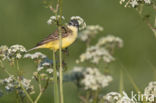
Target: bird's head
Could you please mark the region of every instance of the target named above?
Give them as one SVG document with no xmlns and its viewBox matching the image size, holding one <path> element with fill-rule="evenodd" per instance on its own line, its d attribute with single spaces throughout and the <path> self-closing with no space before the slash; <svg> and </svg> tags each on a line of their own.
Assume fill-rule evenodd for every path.
<svg viewBox="0 0 156 103">
<path fill-rule="evenodd" d="M 79 22 L 75 19 L 74 19 L 70 20 L 71 21 L 67 24 L 70 26 L 73 26 L 77 28 L 79 28 Z"/>
</svg>

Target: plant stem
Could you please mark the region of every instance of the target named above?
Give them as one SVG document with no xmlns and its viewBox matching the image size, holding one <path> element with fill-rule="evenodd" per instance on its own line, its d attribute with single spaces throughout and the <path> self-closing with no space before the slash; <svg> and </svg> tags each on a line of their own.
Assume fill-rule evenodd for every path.
<svg viewBox="0 0 156 103">
<path fill-rule="evenodd" d="M 60 24 L 58 28 L 59 28 L 59 64 L 60 62 L 59 66 L 60 64 L 59 73 L 59 82 L 60 86 L 59 84 L 60 96 L 60 103 L 64 103 L 63 92 L 63 74 L 62 61 L 62 37 L 61 26 L 62 12 L 62 0 L 58 0 L 59 8 L 59 13 L 60 17 L 59 20 L 59 24 Z"/>
<path fill-rule="evenodd" d="M 23 86 L 20 80 L 17 79 L 17 80 L 20 85 L 20 86 L 23 90 L 27 97 L 31 103 L 34 103 L 32 99 L 26 90 Z"/>
<path fill-rule="evenodd" d="M 39 81 L 38 84 L 40 92 L 36 99 L 35 99 L 34 103 L 37 103 L 38 102 L 40 98 L 43 93 L 41 82 L 40 78 L 37 80 Z"/>
<path fill-rule="evenodd" d="M 21 82 L 21 73 L 18 60 L 16 60 L 16 64 L 18 73 L 18 77 L 20 77 L 16 79 L 20 85 L 20 86 L 24 92 L 31 103 L 34 103 L 32 99 L 26 90 L 23 86 L 23 84 Z"/>
<path fill-rule="evenodd" d="M 120 89 L 120 94 L 122 94 L 124 88 L 123 77 L 123 72 L 120 68 L 120 84 L 119 87 L 120 85 L 119 91 Z"/>
<path fill-rule="evenodd" d="M 53 66 L 54 72 L 53 70 L 54 83 L 54 103 L 59 103 L 59 96 L 58 91 L 58 87 L 57 80 L 58 82 L 57 78 L 57 74 L 56 65 L 55 54 L 55 50 L 53 50 Z"/>
<path fill-rule="evenodd" d="M 99 90 L 96 90 L 94 94 L 94 98 L 93 103 L 97 103 L 98 96 Z"/>
<path fill-rule="evenodd" d="M 16 60 L 16 66 L 18 74 L 18 76 L 21 76 L 21 72 L 19 66 L 19 62 L 20 61 Z"/>
<path fill-rule="evenodd" d="M 36 99 L 34 103 L 38 103 L 39 100 L 43 93 L 41 90 L 40 92 Z"/>
</svg>

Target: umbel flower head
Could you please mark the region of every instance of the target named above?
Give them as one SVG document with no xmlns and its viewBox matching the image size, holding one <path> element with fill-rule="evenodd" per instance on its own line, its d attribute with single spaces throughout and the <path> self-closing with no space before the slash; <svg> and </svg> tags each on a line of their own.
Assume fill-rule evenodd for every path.
<svg viewBox="0 0 156 103">
<path fill-rule="evenodd" d="M 102 27 L 98 25 L 87 25 L 85 29 L 79 33 L 80 35 L 79 36 L 80 40 L 84 41 L 88 41 L 87 40 L 94 37 L 95 35 L 96 37 L 96 33 L 97 34 L 102 31 L 103 31 L 103 27 Z"/>
<path fill-rule="evenodd" d="M 7 56 L 9 60 L 20 59 L 21 59 L 23 54 L 27 51 L 25 47 L 21 45 L 15 44 L 17 45 L 12 45 L 8 50 L 8 55 Z"/>
<path fill-rule="evenodd" d="M 137 7 L 142 4 L 148 4 L 146 5 L 152 4 L 152 0 L 120 0 L 120 4 L 125 4 L 125 7 L 130 7 L 134 8 Z M 154 1 L 155 0 L 153 0 L 153 1 Z"/>
<path fill-rule="evenodd" d="M 25 53 L 24 58 L 29 58 L 35 61 L 36 63 L 37 61 L 37 71 L 33 73 L 33 79 L 34 77 L 37 81 L 39 77 L 40 78 L 43 80 L 51 79 L 51 81 L 53 77 L 52 72 L 53 74 L 53 69 L 51 67 L 53 63 L 53 61 L 49 59 L 48 59 L 46 55 L 40 52 L 37 52 L 33 54 L 26 54 Z"/>
<path fill-rule="evenodd" d="M 8 76 L 10 77 L 5 78 L 2 80 L 1 81 L 1 85 L 3 85 L 4 86 L 6 90 L 12 92 L 10 91 L 16 90 L 20 92 L 22 96 L 24 93 L 20 85 L 19 81 L 16 80 L 20 78 L 17 78 L 13 75 Z M 34 88 L 31 84 L 31 80 L 25 79 L 27 78 L 22 78 L 21 81 L 21 83 L 23 86 L 27 91 L 27 92 L 31 94 L 34 93 Z"/>
<path fill-rule="evenodd" d="M 107 75 L 101 74 L 97 68 L 93 68 L 89 67 L 88 68 L 87 67 L 83 73 L 84 78 L 81 80 L 82 85 L 84 85 L 84 89 L 86 90 L 90 90 L 88 89 L 93 90 L 97 90 L 101 88 L 103 88 L 109 85 L 109 84 L 112 80 L 112 77 L 109 75 Z"/>
<path fill-rule="evenodd" d="M 47 57 L 46 55 L 40 52 L 37 52 L 33 54 L 29 54 L 29 53 L 24 55 L 24 58 L 29 58 L 33 60 L 38 59 L 43 59 Z"/>
<path fill-rule="evenodd" d="M 109 92 L 111 93 L 107 93 L 104 97 L 103 95 L 100 101 L 100 103 L 106 103 L 104 102 L 109 103 L 115 103 L 123 96 L 119 93 L 115 92 Z"/>
<path fill-rule="evenodd" d="M 117 92 L 111 92 L 106 94 L 106 95 L 101 98 L 100 103 L 137 103 L 135 101 L 129 98 L 127 94 L 123 91 L 123 93 L 121 94 Z"/>
<path fill-rule="evenodd" d="M 147 97 L 153 96 L 156 97 L 156 81 L 152 81 L 154 82 L 150 82 L 146 88 L 144 90 L 144 95 Z"/>
<path fill-rule="evenodd" d="M 116 37 L 114 36 L 110 35 L 105 37 L 100 38 L 95 46 L 91 46 L 87 48 L 85 53 L 83 53 L 80 55 L 80 59 L 76 61 L 78 63 L 86 61 L 90 61 L 92 63 L 97 64 L 101 61 L 104 61 L 104 63 L 109 63 L 113 61 L 114 60 L 115 60 L 113 56 L 112 55 L 112 51 L 113 51 L 115 47 L 121 47 L 123 46 L 123 42 L 122 39 L 118 38 L 120 37 Z"/>
<path fill-rule="evenodd" d="M 113 36 L 114 35 L 108 35 L 108 36 L 100 38 L 98 41 L 98 43 L 96 45 L 100 47 L 103 46 L 107 49 L 111 49 L 116 47 L 120 48 L 123 47 L 123 40 L 121 38 Z"/>
<path fill-rule="evenodd" d="M 53 24 L 57 24 L 57 23 L 60 18 L 60 15 L 56 16 L 58 17 L 54 16 L 51 16 L 47 22 L 49 25 Z M 65 20 L 65 17 L 63 15 L 61 18 L 63 20 Z"/>
<path fill-rule="evenodd" d="M 5 60 L 7 57 L 8 47 L 6 45 L 2 45 L 1 47 L 0 45 L 0 60 Z"/>
<path fill-rule="evenodd" d="M 92 46 L 88 48 L 87 48 L 86 52 L 80 55 L 80 60 L 75 61 L 77 62 L 77 63 L 86 61 L 90 61 L 92 63 L 98 64 L 99 62 L 103 60 L 105 63 L 109 63 L 114 60 L 114 57 L 110 54 L 108 50 L 104 48 L 100 48 L 99 46 Z"/>
<path fill-rule="evenodd" d="M 77 86 L 83 87 L 83 89 L 88 90 L 96 91 L 96 90 L 104 88 L 109 85 L 109 84 L 112 80 L 112 77 L 109 75 L 105 75 L 100 73 L 100 72 L 97 68 L 85 67 L 87 68 L 83 67 L 74 67 L 72 71 L 71 70 L 70 74 L 64 76 L 65 81 L 76 81 Z"/>
</svg>

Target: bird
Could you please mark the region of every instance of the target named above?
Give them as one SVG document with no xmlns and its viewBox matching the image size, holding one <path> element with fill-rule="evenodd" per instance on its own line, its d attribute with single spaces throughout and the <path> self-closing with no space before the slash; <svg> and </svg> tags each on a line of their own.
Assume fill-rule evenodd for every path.
<svg viewBox="0 0 156 103">
<path fill-rule="evenodd" d="M 78 20 L 74 19 L 73 19 L 65 26 L 61 26 L 62 42 L 62 49 L 64 49 L 68 47 L 72 44 L 74 43 L 78 36 L 79 24 Z M 58 50 L 60 45 L 59 38 L 59 30 L 57 29 L 56 31 L 49 35 L 44 39 L 40 42 L 38 43 L 37 44 L 35 47 L 29 50 L 28 51 L 28 52 L 36 49 L 46 48 L 49 49 L 56 51 Z"/>
</svg>

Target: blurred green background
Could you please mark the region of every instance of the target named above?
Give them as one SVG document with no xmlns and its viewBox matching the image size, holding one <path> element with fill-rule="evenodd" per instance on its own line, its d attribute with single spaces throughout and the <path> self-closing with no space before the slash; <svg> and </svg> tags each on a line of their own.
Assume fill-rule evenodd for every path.
<svg viewBox="0 0 156 103">
<path fill-rule="evenodd" d="M 63 0 L 63 12 L 64 16 L 68 19 L 72 16 L 80 16 L 85 19 L 86 23 L 89 25 L 94 25 L 98 24 L 104 27 L 104 31 L 98 35 L 91 43 L 95 44 L 98 39 L 102 36 L 106 36 L 108 34 L 113 34 L 122 38 L 124 42 L 124 46 L 122 49 L 118 49 L 115 54 L 116 60 L 110 66 L 114 79 L 110 86 L 104 89 L 103 92 L 106 93 L 110 91 L 119 91 L 119 81 L 121 65 L 125 67 L 131 75 L 140 89 L 143 90 L 147 83 L 154 80 L 154 73 L 153 69 L 156 65 L 155 61 L 156 55 L 156 39 L 153 34 L 153 33 L 143 21 L 138 14 L 135 9 L 125 8 L 119 4 L 119 0 Z M 53 31 L 55 27 L 47 25 L 47 21 L 52 14 L 50 10 L 45 8 L 42 0 L 0 0 L 0 45 L 4 45 L 4 44 L 9 46 L 15 44 L 19 44 L 23 45 L 28 49 L 32 48 L 35 44 L 41 40 Z M 79 56 L 85 49 L 84 43 L 78 40 L 69 49 L 69 55 L 66 59 L 68 64 L 69 70 L 75 65 L 75 61 Z M 64 89 L 65 103 L 79 103 L 78 90 L 73 83 L 64 83 Z M 21 65 L 26 77 L 31 78 L 32 72 L 36 70 L 35 66 L 31 62 L 22 62 Z M 52 103 L 52 87 L 49 87 L 45 94 L 41 99 L 39 103 Z M 0 98 L 0 103 L 13 103 L 16 101 L 14 94 L 8 94 Z M 124 72 L 124 85 L 127 92 L 134 89 Z M 51 51 L 43 50 L 38 50 L 47 54 L 52 59 L 52 55 Z M 149 13 L 154 13 L 148 7 Z M 0 73 L 2 77 L 3 73 Z"/>
</svg>

